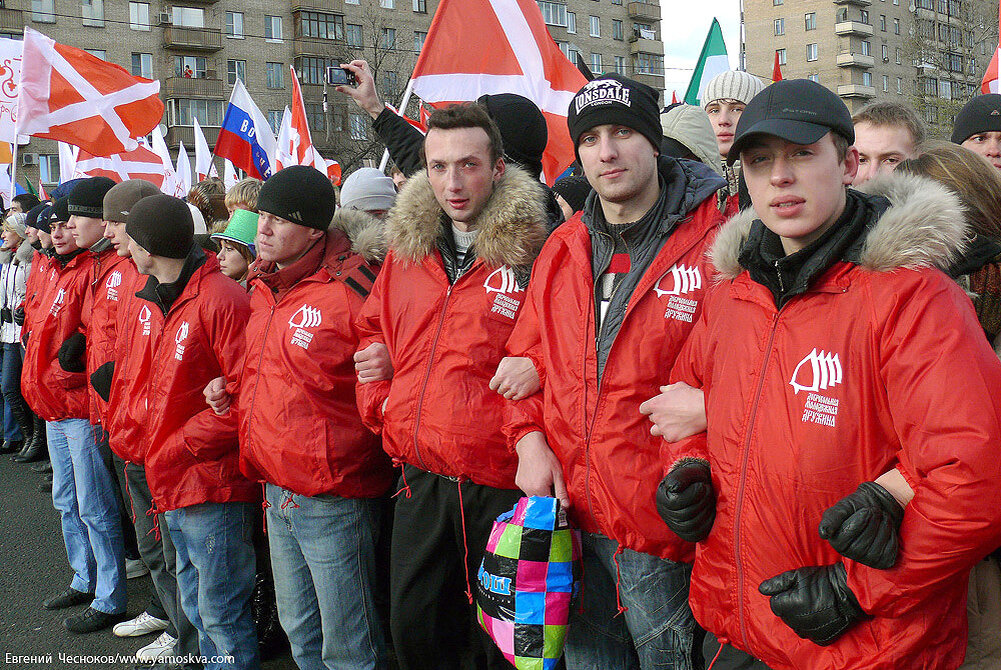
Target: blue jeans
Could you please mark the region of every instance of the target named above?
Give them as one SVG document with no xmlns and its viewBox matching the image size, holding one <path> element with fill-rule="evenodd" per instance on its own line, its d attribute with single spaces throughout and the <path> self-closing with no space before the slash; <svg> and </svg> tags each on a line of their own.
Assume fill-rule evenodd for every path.
<svg viewBox="0 0 1001 670">
<path fill-rule="evenodd" d="M 301 496 L 267 483 L 266 498 L 270 505 L 266 512 L 272 567 L 280 622 L 289 638 L 294 659 L 301 670 L 373 669 L 386 667 L 386 650 L 379 618 L 373 600 L 375 585 L 375 546 L 381 513 L 382 500 L 340 498 L 332 495 Z"/>
<path fill-rule="evenodd" d="M 4 408 L 3 417 L 3 438 L 10 441 L 23 441 L 23 435 L 11 411 L 11 407 L 16 403 L 27 412 L 27 406 L 21 394 L 20 383 L 22 364 L 20 343 L 1 343 L 0 350 L 2 354 L 2 364 L 0 364 L 0 392 L 2 392 Z"/>
<path fill-rule="evenodd" d="M 691 566 L 626 549 L 619 556 L 614 556 L 619 546 L 614 540 L 600 534 L 582 533 L 583 577 L 579 604 L 572 607 L 570 624 L 565 649 L 567 667 L 577 670 L 627 670 L 640 669 L 691 670 L 695 622 L 688 603 Z M 629 609 L 617 616 L 616 587 L 623 606 Z M 617 588 L 615 560 L 619 564 Z"/>
<path fill-rule="evenodd" d="M 102 450 L 107 448 L 105 435 L 100 427 L 92 426 L 87 419 L 67 419 L 47 423 L 48 448 L 53 469 L 53 506 L 60 512 L 63 536 L 69 562 L 75 574 L 71 586 L 75 590 L 95 594 L 94 609 L 111 614 L 124 613 L 126 606 L 126 577 L 124 567 L 124 551 L 118 493 L 112 474 L 106 466 Z"/>
<path fill-rule="evenodd" d="M 234 502 L 230 503 L 203 503 L 164 513 L 176 553 L 176 581 L 183 611 L 198 631 L 200 653 L 209 660 L 204 670 L 229 669 L 260 669 L 257 636 L 250 603 L 255 577 L 255 555 L 252 542 L 254 509 L 253 503 Z M 218 657 L 233 657 L 222 662 Z"/>
</svg>

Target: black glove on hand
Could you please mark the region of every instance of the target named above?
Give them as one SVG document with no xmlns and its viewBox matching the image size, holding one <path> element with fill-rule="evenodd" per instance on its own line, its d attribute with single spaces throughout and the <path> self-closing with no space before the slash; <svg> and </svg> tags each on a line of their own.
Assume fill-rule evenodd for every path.
<svg viewBox="0 0 1001 670">
<path fill-rule="evenodd" d="M 658 513 L 672 531 L 682 539 L 691 542 L 699 542 L 707 537 L 713 525 L 716 512 L 716 499 L 708 463 L 698 460 L 689 460 L 681 463 L 672 468 L 659 485 L 656 494 L 656 505 Z"/>
<path fill-rule="evenodd" d="M 85 372 L 85 363 L 84 359 L 86 346 L 86 338 L 83 334 L 78 332 L 68 337 L 60 347 L 57 353 L 57 357 L 61 368 L 68 372 L 76 373 Z"/>
<path fill-rule="evenodd" d="M 833 565 L 801 568 L 786 572 L 760 583 L 759 592 L 770 597 L 770 608 L 779 617 L 801 638 L 808 639 L 821 646 L 830 645 L 855 624 L 866 616 L 847 584 L 846 570 L 842 562 Z"/>
<path fill-rule="evenodd" d="M 835 550 L 846 557 L 877 569 L 891 569 L 897 560 L 899 548 L 899 530 L 905 510 L 886 489 L 874 482 L 863 482 L 856 490 L 825 511 L 819 526 L 820 537 L 828 541 Z"/>
<path fill-rule="evenodd" d="M 23 326 L 25 317 L 25 313 L 23 307 L 19 306 L 13 310 L 13 319 L 16 325 Z"/>
<path fill-rule="evenodd" d="M 105 401 L 109 401 L 112 381 L 115 364 L 115 361 L 109 361 L 96 369 L 90 376 L 91 385 L 101 398 Z"/>
</svg>

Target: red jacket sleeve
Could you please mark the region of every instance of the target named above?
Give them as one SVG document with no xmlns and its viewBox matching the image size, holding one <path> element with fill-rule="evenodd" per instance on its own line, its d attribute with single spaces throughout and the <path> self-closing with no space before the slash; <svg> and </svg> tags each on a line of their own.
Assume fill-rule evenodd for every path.
<svg viewBox="0 0 1001 670">
<path fill-rule="evenodd" d="M 508 339 L 506 349 L 509 356 L 529 358 L 535 367 L 540 379 L 540 390 L 531 396 L 520 400 L 507 402 L 505 406 L 505 420 L 502 429 L 507 439 L 508 446 L 513 450 L 518 441 L 528 433 L 536 431 L 544 432 L 544 391 L 546 380 L 538 317 L 539 282 L 530 281 L 527 291 L 526 301 L 519 314 L 517 322 Z"/>
<path fill-rule="evenodd" d="M 359 351 L 376 342 L 388 345 L 382 329 L 381 315 L 383 308 L 383 303 L 392 264 L 392 252 L 386 260 L 375 281 L 371 292 L 358 312 L 355 323 L 359 338 Z M 388 399 L 391 386 L 391 380 L 363 383 L 356 382 L 356 401 L 363 424 L 374 433 L 380 434 L 382 429 L 382 409 L 384 402 Z M 389 354 L 392 358 L 392 347 Z"/>
</svg>

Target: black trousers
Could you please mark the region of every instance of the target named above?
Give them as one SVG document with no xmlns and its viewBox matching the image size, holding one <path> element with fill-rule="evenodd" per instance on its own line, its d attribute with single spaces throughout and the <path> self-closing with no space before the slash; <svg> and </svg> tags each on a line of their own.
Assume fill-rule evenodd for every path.
<svg viewBox="0 0 1001 670">
<path fill-rule="evenodd" d="M 707 666 L 715 670 L 771 670 L 768 666 L 748 654 L 729 645 L 723 645 L 720 651 L 721 646 L 715 635 L 707 632 L 703 644 L 703 653 Z M 720 655 L 716 658 L 718 652 Z"/>
<path fill-rule="evenodd" d="M 497 489 L 466 481 L 461 484 L 462 505 L 460 510 L 459 483 L 405 464 L 400 488 L 406 480 L 411 496 L 402 493 L 396 497 L 390 560 L 390 625 L 393 644 L 401 670 L 508 669 L 512 667 L 475 621 L 475 605 L 470 605 L 465 594 L 467 587 L 464 557 L 463 532 L 468 550 L 469 586 L 473 587 L 493 521 L 501 514 L 512 509 L 522 495 L 520 491 Z"/>
</svg>

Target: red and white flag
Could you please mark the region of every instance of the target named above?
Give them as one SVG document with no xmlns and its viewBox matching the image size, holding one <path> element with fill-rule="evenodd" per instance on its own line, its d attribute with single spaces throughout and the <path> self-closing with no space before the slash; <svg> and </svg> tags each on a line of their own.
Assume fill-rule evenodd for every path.
<svg viewBox="0 0 1001 670">
<path fill-rule="evenodd" d="M 139 145 L 135 139 L 149 134 L 163 118 L 164 105 L 159 96 L 160 82 L 133 76 L 120 66 L 107 62 L 80 49 L 60 44 L 29 27 L 25 27 L 20 86 L 18 94 L 16 133 L 64 141 L 80 147 L 95 156 L 107 156 L 136 149 Z"/>
<path fill-rule="evenodd" d="M 38 197 L 40 201 L 46 201 L 50 199 L 46 192 L 43 186 L 41 176 L 38 181 Z"/>
<path fill-rule="evenodd" d="M 303 98 L 299 82 L 294 68 L 290 64 L 292 87 L 291 125 L 290 129 L 293 154 L 296 164 L 312 166 L 325 175 L 328 168 L 326 162 L 315 149 L 312 142 L 307 120 Z"/>
<path fill-rule="evenodd" d="M 433 103 L 472 101 L 484 94 L 515 93 L 532 100 L 545 115 L 549 135 L 547 148 L 543 158 L 544 177 L 550 185 L 574 159 L 574 149 L 567 127 L 566 118 L 573 95 L 587 82 L 584 76 L 563 54 L 550 36 L 536 0 L 441 0 L 432 22 L 413 74 L 413 92 L 426 102 Z"/>
<path fill-rule="evenodd" d="M 284 110 L 277 137 L 275 155 L 275 161 L 276 170 L 281 170 L 288 166 L 298 164 L 295 154 L 296 146 L 293 140 L 290 109 L 286 106 Z"/>
<path fill-rule="evenodd" d="M 981 93 L 1001 93 L 1001 87 L 999 87 L 999 54 L 1001 54 L 1001 43 L 995 51 L 988 65 L 982 81 L 981 88 Z M 1001 27 L 1001 6 L 999 6 L 999 27 Z"/>
<path fill-rule="evenodd" d="M 410 125 L 419 131 L 423 134 L 427 134 L 426 122 L 417 121 L 408 117 L 393 106 L 385 102 L 386 109 L 387 108 L 395 114 L 399 116 L 403 119 Z"/>
<path fill-rule="evenodd" d="M 81 149 L 77 155 L 75 169 L 72 177 L 87 177 L 104 176 L 120 182 L 132 179 L 143 179 L 152 183 L 162 190 L 165 178 L 161 157 L 144 146 L 139 146 L 133 151 L 121 153 L 111 156 L 95 156 Z"/>
</svg>

